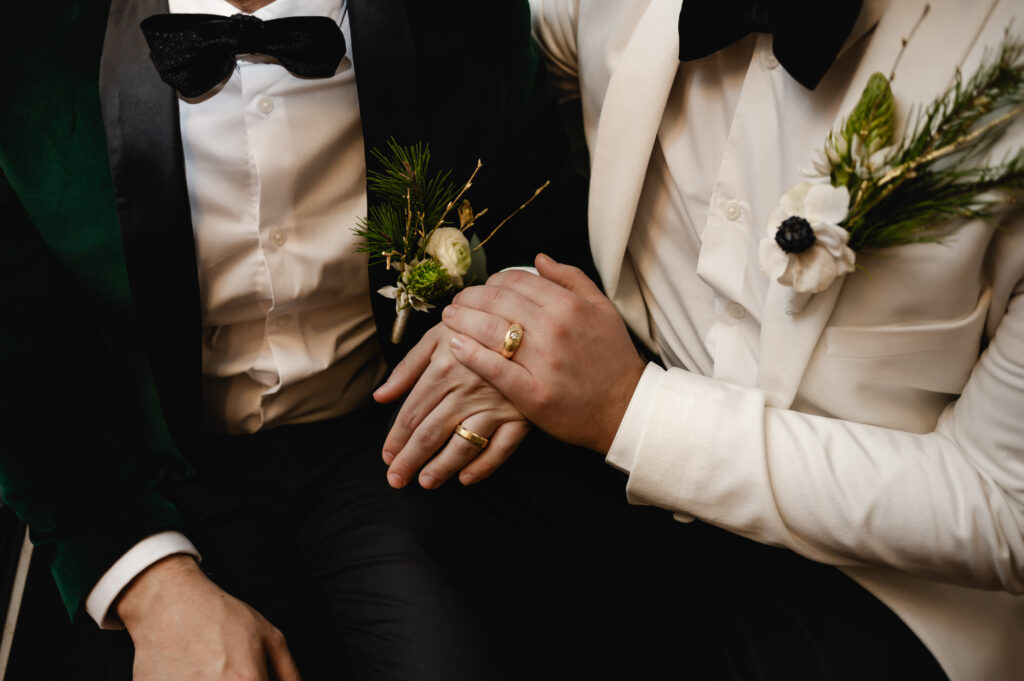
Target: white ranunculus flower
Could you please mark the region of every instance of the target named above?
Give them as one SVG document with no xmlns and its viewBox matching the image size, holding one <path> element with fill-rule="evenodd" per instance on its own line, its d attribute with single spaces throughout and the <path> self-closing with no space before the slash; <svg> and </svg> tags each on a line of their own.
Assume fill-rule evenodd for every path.
<svg viewBox="0 0 1024 681">
<path fill-rule="evenodd" d="M 825 291 L 836 278 L 854 270 L 855 254 L 848 246 L 849 232 L 838 225 L 849 211 L 849 194 L 846 187 L 836 187 L 826 184 L 801 183 L 793 187 L 781 198 L 779 207 L 772 213 L 767 228 L 767 234 L 759 246 L 759 257 L 762 270 L 770 277 L 791 288 L 798 294 L 809 294 Z M 788 245 L 784 249 L 779 240 Z"/>
<path fill-rule="evenodd" d="M 472 259 L 472 253 L 469 242 L 461 230 L 451 227 L 437 228 L 431 235 L 426 247 L 426 253 L 438 261 L 448 273 L 456 287 L 462 287 L 462 276 L 468 272 Z"/>
</svg>

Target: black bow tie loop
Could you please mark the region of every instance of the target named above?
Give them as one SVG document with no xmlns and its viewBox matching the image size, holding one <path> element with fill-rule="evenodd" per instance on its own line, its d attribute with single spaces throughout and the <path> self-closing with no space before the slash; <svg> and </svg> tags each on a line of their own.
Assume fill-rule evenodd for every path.
<svg viewBox="0 0 1024 681">
<path fill-rule="evenodd" d="M 861 0 L 706 0 L 684 0 L 679 17 L 680 61 L 700 59 L 732 44 L 752 33 L 770 33 L 773 37 L 772 48 L 776 58 L 793 78 L 809 89 L 814 89 L 828 70 L 853 28 L 862 5 Z"/>
<path fill-rule="evenodd" d="M 275 58 L 290 72 L 299 77 L 324 78 L 334 75 L 345 53 L 345 39 L 338 25 L 328 17 L 291 17 L 266 21 L 249 15 L 239 14 L 229 17 L 201 14 L 162 14 L 149 17 L 140 24 L 151 51 L 150 56 L 162 79 L 187 98 L 200 96 L 228 77 L 234 68 L 236 55 L 249 53 L 267 55 Z"/>
</svg>

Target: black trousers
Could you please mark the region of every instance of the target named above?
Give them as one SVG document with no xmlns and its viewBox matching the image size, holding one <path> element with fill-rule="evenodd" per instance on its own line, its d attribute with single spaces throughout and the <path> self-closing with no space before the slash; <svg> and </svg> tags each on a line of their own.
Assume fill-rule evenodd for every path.
<svg viewBox="0 0 1024 681">
<path fill-rule="evenodd" d="M 194 457 L 197 476 L 164 490 L 190 523 L 190 537 L 202 554 L 202 569 L 221 587 L 256 609 L 285 633 L 304 680 L 460 680 L 497 678 L 488 666 L 480 630 L 472 621 L 410 531 L 408 510 L 403 495 L 387 487 L 380 454 L 388 410 L 372 406 L 348 416 L 324 422 L 283 427 L 254 435 L 209 437 L 199 455 Z M 130 679 L 130 642 L 112 642 L 115 678 Z"/>
<path fill-rule="evenodd" d="M 436 491 L 412 493 L 424 542 L 463 588 L 474 595 L 479 617 L 489 622 L 510 675 L 516 679 L 583 678 L 800 681 L 943 680 L 947 678 L 929 651 L 894 613 L 836 568 L 811 562 L 785 549 L 764 546 L 702 523 L 678 523 L 665 510 L 630 506 L 625 501 L 625 476 L 606 465 L 598 454 L 557 445 L 539 434 L 533 434 L 494 477 L 470 488 L 448 485 Z"/>
</svg>

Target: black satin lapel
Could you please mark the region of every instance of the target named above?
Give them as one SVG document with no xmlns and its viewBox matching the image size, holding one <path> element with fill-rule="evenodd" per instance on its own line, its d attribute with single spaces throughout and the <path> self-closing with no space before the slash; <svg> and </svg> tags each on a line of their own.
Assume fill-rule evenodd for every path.
<svg viewBox="0 0 1024 681">
<path fill-rule="evenodd" d="M 100 90 L 110 163 L 128 272 L 136 313 L 148 342 L 152 368 L 167 421 L 179 444 L 198 432 L 201 421 L 201 322 L 196 259 L 180 136 L 176 93 L 160 80 L 148 56 L 148 48 L 138 24 L 149 15 L 167 11 L 167 0 L 112 0 L 100 68 Z"/>
<path fill-rule="evenodd" d="M 389 139 L 393 138 L 401 144 L 413 144 L 424 140 L 421 118 L 416 48 L 404 6 L 399 0 L 348 0 L 348 11 L 351 28 L 352 56 L 356 78 L 367 169 L 379 168 L 379 164 L 370 154 L 373 149 L 384 150 Z M 372 304 L 380 343 L 386 361 L 392 366 L 404 355 L 409 346 L 408 341 L 397 347 L 390 342 L 390 330 L 395 316 L 394 302 L 375 293 L 379 288 L 394 283 L 394 272 L 389 273 L 382 265 L 371 267 L 369 273 Z M 408 328 L 405 338 L 415 340 L 418 336 L 416 329 Z M 368 189 L 368 205 L 372 205 L 379 199 Z"/>
<path fill-rule="evenodd" d="M 355 68 L 363 136 L 366 145 L 368 164 L 372 161 L 368 151 L 374 148 L 383 149 L 388 139 L 394 137 L 401 144 L 411 144 L 421 141 L 423 136 L 420 106 L 416 48 L 403 4 L 398 0 L 348 0 L 352 39 L 352 56 Z"/>
</svg>

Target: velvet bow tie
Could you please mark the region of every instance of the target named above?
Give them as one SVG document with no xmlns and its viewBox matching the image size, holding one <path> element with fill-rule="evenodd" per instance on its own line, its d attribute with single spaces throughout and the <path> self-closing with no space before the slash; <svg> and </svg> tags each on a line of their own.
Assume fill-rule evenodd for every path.
<svg viewBox="0 0 1024 681">
<path fill-rule="evenodd" d="M 300 77 L 325 78 L 334 75 L 345 53 L 345 40 L 339 26 L 328 17 L 292 17 L 265 21 L 249 15 L 239 14 L 230 17 L 202 14 L 162 14 L 149 17 L 140 24 L 151 51 L 150 56 L 162 79 L 186 97 L 196 97 L 205 93 L 227 77 L 234 67 L 236 55 L 246 53 L 267 55 L 275 58 L 290 72 Z"/>
<path fill-rule="evenodd" d="M 680 60 L 687 61 L 698 59 L 713 53 L 753 33 L 770 33 L 773 37 L 772 49 L 779 62 L 794 79 L 809 89 L 816 87 L 836 57 L 854 25 L 863 0 L 684 0 L 679 18 Z"/>
</svg>

